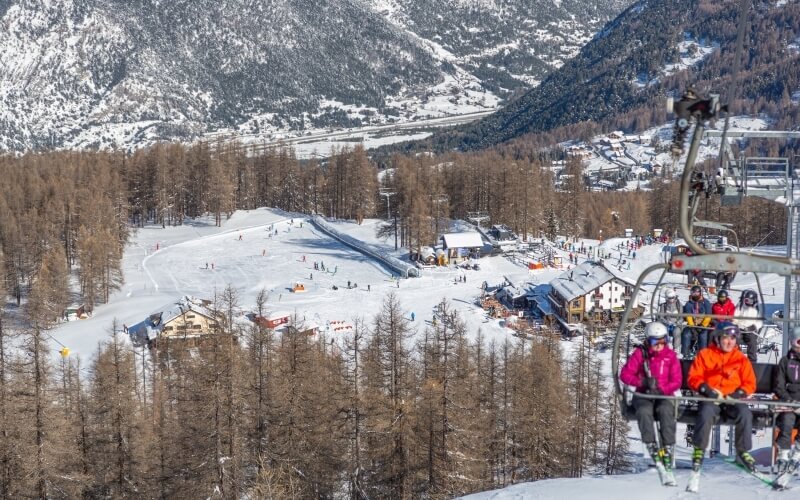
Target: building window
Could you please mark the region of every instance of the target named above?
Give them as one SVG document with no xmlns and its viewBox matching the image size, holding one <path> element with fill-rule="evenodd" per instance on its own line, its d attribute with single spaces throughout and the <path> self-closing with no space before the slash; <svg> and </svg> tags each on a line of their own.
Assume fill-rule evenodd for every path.
<svg viewBox="0 0 800 500">
<path fill-rule="evenodd" d="M 164 331 L 172 331 L 173 329 L 173 327 L 171 326 L 166 326 L 165 328 L 164 326 Z"/>
<path fill-rule="evenodd" d="M 203 325 L 198 324 L 194 324 L 193 327 L 194 330 L 201 330 L 202 326 Z"/>
<path fill-rule="evenodd" d="M 195 315 L 193 314 L 189 314 L 185 317 L 188 319 L 192 319 L 195 318 Z"/>
</svg>

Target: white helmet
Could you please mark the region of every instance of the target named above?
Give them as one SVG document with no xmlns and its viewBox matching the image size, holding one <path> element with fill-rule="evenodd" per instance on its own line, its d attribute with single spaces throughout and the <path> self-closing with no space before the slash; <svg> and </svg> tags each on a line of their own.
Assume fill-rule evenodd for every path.
<svg viewBox="0 0 800 500">
<path fill-rule="evenodd" d="M 646 338 L 656 338 L 654 339 L 662 338 L 666 338 L 668 334 L 668 330 L 666 326 L 662 323 L 658 321 L 654 321 L 646 325 L 645 330 L 645 334 Z"/>
<path fill-rule="evenodd" d="M 677 298 L 677 294 L 674 289 L 668 289 L 665 294 L 666 299 L 668 300 L 672 300 Z"/>
</svg>

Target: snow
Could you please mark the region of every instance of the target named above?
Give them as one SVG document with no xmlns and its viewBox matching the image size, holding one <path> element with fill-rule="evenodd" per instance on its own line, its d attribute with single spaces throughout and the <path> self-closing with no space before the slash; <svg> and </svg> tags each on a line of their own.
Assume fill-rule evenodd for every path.
<svg viewBox="0 0 800 500">
<path fill-rule="evenodd" d="M 561 498 L 572 500 L 616 500 L 632 497 L 645 500 L 676 499 L 739 499 L 743 500 L 758 499 L 781 499 L 794 498 L 793 493 L 774 491 L 754 478 L 718 460 L 706 460 L 698 494 L 684 492 L 689 473 L 689 469 L 679 469 L 675 471 L 678 487 L 661 487 L 655 469 L 648 469 L 638 473 L 622 475 L 589 477 L 574 479 L 555 479 L 514 485 L 503 489 L 488 491 L 462 497 L 465 500 L 539 500 Z"/>
<path fill-rule="evenodd" d="M 269 292 L 266 315 L 290 313 L 307 324 L 317 324 L 335 342 L 352 332 L 351 328 L 339 328 L 362 316 L 369 324 L 389 292 L 397 295 L 413 330 L 420 336 L 433 317 L 433 307 L 446 298 L 465 321 L 469 338 L 474 339 L 480 329 L 486 341 L 510 339 L 512 334 L 498 319 L 489 320 L 475 303 L 483 280 L 494 286 L 507 279 L 516 286 L 545 285 L 566 269 L 528 270 L 524 261 L 500 256 L 480 258 L 480 270 L 465 270 L 454 267 L 423 269 L 420 278 L 395 280 L 383 264 L 342 244 L 316 229 L 303 215 L 265 208 L 236 212 L 218 228 L 213 225 L 213 219 L 189 220 L 181 227 L 147 226 L 136 231 L 123 256 L 124 286 L 110 297 L 109 303 L 96 306 L 92 318 L 60 324 L 49 332 L 53 358 L 64 345 L 70 349 L 72 356 L 80 356 L 85 367 L 97 351 L 98 344 L 109 338 L 112 323 L 134 325 L 185 295 L 209 299 L 230 284 L 237 289 L 241 310 L 240 323 L 248 324 L 244 314 L 253 311 L 257 293 L 263 288 Z M 636 428 L 632 424 L 631 445 L 638 472 L 625 475 L 539 481 L 466 497 L 471 499 L 566 498 L 619 499 L 633 491 L 646 492 L 648 498 L 689 498 L 681 488 L 660 488 L 655 471 L 648 469 Z M 709 460 L 698 498 L 779 498 L 759 483 L 721 462 Z M 611 238 L 604 241 L 582 240 L 585 246 L 600 247 L 606 256 L 605 263 L 614 275 L 634 282 L 645 268 L 663 259 L 662 244 L 640 247 L 633 261 L 619 245 L 629 241 L 623 238 Z M 405 258 L 405 249 L 394 250 L 394 237 L 378 238 L 375 232 L 384 221 L 369 219 L 360 224 L 340 220 L 329 223 L 340 232 L 384 252 Z M 768 313 L 783 306 L 784 279 L 775 275 L 759 275 Z M 682 301 L 689 297 L 684 277 L 670 273 L 664 278 L 668 286 L 675 286 Z M 741 272 L 735 281 L 735 290 L 757 286 L 753 274 Z M 676 454 L 679 464 L 687 465 L 690 450 L 680 443 L 684 430 L 682 423 L 678 428 L 679 444 Z M 649 305 L 657 277 L 652 275 L 639 299 L 642 305 Z M 753 438 L 758 447 L 767 448 L 770 438 L 763 433 Z M 295 281 L 305 284 L 308 293 L 295 294 L 290 291 Z M 561 344 L 567 356 L 577 347 L 578 342 L 565 341 Z M 687 470 L 677 470 L 679 484 L 686 485 Z M 327 272 L 313 270 L 313 262 L 324 262 Z M 555 249 L 566 263 L 569 250 Z M 610 349 L 601 355 L 610 368 Z M 767 250 L 780 255 L 782 247 L 774 247 Z M 456 280 L 465 275 L 466 283 Z"/>
</svg>

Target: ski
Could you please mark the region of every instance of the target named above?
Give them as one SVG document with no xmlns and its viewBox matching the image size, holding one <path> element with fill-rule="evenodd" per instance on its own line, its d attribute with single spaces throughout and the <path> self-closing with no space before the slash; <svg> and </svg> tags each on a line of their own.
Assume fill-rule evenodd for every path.
<svg viewBox="0 0 800 500">
<path fill-rule="evenodd" d="M 763 483 L 769 486 L 774 486 L 773 481 L 770 476 L 761 472 L 757 471 L 753 471 L 749 469 L 742 464 L 738 462 L 734 459 L 729 459 L 725 458 L 723 461 L 736 467 L 750 475 L 759 480 Z"/>
<path fill-rule="evenodd" d="M 701 469 L 696 470 L 691 470 L 686 488 L 686 492 L 697 493 L 699 490 L 699 486 Z"/>
<path fill-rule="evenodd" d="M 665 467 L 663 463 L 659 462 L 655 464 L 662 486 L 677 486 L 677 482 L 673 472 Z"/>
</svg>

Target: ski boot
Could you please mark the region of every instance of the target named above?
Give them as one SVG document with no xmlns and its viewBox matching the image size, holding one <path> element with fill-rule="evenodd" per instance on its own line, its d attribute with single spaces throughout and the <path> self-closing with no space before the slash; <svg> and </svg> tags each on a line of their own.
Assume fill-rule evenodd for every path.
<svg viewBox="0 0 800 500">
<path fill-rule="evenodd" d="M 671 470 L 673 467 L 673 463 L 672 456 L 670 452 L 670 449 L 665 447 L 659 450 L 659 456 L 661 461 L 664 465 L 667 470 Z"/>
<path fill-rule="evenodd" d="M 748 470 L 753 473 L 757 472 L 756 466 L 756 462 L 750 453 L 746 451 L 741 452 L 737 453 L 737 461 L 742 465 Z"/>
<path fill-rule="evenodd" d="M 657 466 L 661 462 L 658 445 L 655 443 L 647 443 L 646 446 L 648 452 L 651 458 Z"/>
<path fill-rule="evenodd" d="M 790 449 L 780 449 L 777 459 L 775 463 L 776 473 L 779 474 L 785 472 L 788 467 L 790 459 Z"/>
<path fill-rule="evenodd" d="M 692 456 L 692 471 L 699 472 L 702 467 L 703 460 L 704 456 L 704 449 L 700 448 L 694 448 Z"/>
</svg>

